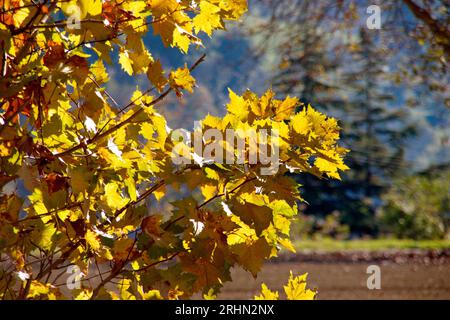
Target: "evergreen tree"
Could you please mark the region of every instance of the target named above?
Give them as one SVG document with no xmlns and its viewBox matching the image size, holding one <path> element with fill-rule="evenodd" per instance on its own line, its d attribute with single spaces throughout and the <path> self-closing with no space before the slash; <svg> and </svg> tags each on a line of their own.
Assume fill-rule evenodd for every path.
<svg viewBox="0 0 450 320">
<path fill-rule="evenodd" d="M 298 95 L 304 104 L 314 104 L 317 108 L 326 109 L 339 105 L 342 103 L 334 94 L 338 88 L 335 85 L 333 80 L 334 74 L 340 65 L 338 56 L 335 51 L 329 49 L 329 43 L 333 36 L 313 23 L 305 22 L 298 26 L 295 32 L 296 37 L 287 39 L 280 47 L 282 54 L 282 59 L 279 73 L 274 76 L 273 83 L 274 88 L 285 94 Z"/>
<path fill-rule="evenodd" d="M 398 91 L 386 75 L 388 58 L 385 51 L 377 46 L 377 35 L 362 28 L 359 32 L 357 42 L 352 44 L 350 52 L 344 57 L 337 56 L 326 35 L 312 37 L 307 30 L 301 42 L 301 54 L 293 50 L 289 53 L 292 58 L 287 59 L 289 68 L 281 71 L 275 78 L 275 88 L 281 92 L 300 95 L 306 104 L 313 102 L 318 107 L 339 116 L 343 130 L 343 141 L 352 152 L 348 156 L 347 163 L 351 169 L 342 180 L 337 182 L 315 181 L 308 178 L 298 177 L 299 183 L 303 185 L 303 196 L 310 204 L 304 212 L 320 218 L 336 211 L 341 212 L 341 221 L 350 226 L 352 232 L 360 234 L 372 234 L 376 232 L 375 211 L 380 203 L 379 196 L 389 185 L 391 177 L 403 170 L 406 165 L 403 155 L 403 148 L 406 138 L 414 132 L 413 128 L 407 124 L 406 116 L 402 108 L 394 107 Z"/>
<path fill-rule="evenodd" d="M 358 203 L 357 210 L 344 210 L 343 221 L 351 225 L 353 230 L 374 232 L 376 228 L 374 218 L 375 209 L 379 204 L 379 196 L 389 185 L 392 177 L 403 171 L 407 165 L 404 159 L 404 141 L 414 133 L 414 127 L 409 124 L 404 110 L 396 105 L 396 95 L 400 94 L 399 89 L 395 87 L 386 75 L 386 71 L 389 66 L 386 62 L 388 57 L 385 50 L 377 46 L 377 36 L 371 31 L 361 28 L 359 34 L 359 44 L 353 54 L 347 66 L 348 71 L 344 74 L 342 84 L 349 93 L 348 102 L 344 104 L 344 111 L 345 117 L 342 121 L 343 133 L 345 142 L 353 151 L 348 160 L 349 165 L 354 169 L 347 176 L 348 181 L 339 183 L 339 188 L 343 189 L 347 197 L 353 198 Z"/>
</svg>

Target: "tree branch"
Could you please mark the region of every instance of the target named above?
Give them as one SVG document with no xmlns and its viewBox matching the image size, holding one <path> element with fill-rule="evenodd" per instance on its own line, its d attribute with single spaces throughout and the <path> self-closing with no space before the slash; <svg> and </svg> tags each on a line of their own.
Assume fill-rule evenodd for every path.
<svg viewBox="0 0 450 320">
<path fill-rule="evenodd" d="M 425 23 L 430 29 L 433 34 L 441 39 L 439 42 L 444 48 L 447 54 L 450 54 L 450 29 L 446 27 L 439 24 L 439 22 L 434 19 L 428 11 L 421 7 L 411 0 L 402 0 L 408 7 L 415 17 L 419 19 Z"/>
<path fill-rule="evenodd" d="M 145 109 L 141 107 L 125 120 L 115 125 L 101 134 L 96 135 L 85 143 L 81 143 L 67 150 L 62 152 L 55 155 L 55 157 L 60 157 L 69 155 L 73 152 L 79 149 L 95 142 L 107 136 L 128 124 L 135 118 L 141 114 Z M 167 95 L 173 91 L 173 88 L 169 88 L 164 92 L 156 99 L 147 104 L 146 107 L 152 106 L 162 101 Z M 194 70 L 200 63 L 204 61 L 206 54 L 204 54 L 191 66 L 190 71 Z"/>
</svg>

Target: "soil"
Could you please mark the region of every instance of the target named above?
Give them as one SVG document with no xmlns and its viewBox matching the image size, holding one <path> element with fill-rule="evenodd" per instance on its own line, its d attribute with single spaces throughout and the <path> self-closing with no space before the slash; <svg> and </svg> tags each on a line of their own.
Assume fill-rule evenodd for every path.
<svg viewBox="0 0 450 320">
<path fill-rule="evenodd" d="M 290 269 L 295 274 L 308 273 L 308 288 L 316 288 L 318 292 L 318 299 L 343 299 L 347 300 L 362 299 L 441 299 L 450 300 L 450 250 L 389 250 L 380 252 L 361 251 L 325 252 L 312 252 L 293 255 L 285 255 L 263 266 L 260 274 L 256 280 L 246 271 L 234 269 L 232 273 L 233 282 L 225 285 L 218 297 L 220 299 L 251 299 L 260 289 L 263 282 L 267 284 L 269 288 L 283 292 L 282 285 L 288 280 Z M 370 275 L 366 272 L 369 265 L 379 265 L 381 273 L 381 288 L 370 290 L 367 286 L 367 280 Z"/>
</svg>

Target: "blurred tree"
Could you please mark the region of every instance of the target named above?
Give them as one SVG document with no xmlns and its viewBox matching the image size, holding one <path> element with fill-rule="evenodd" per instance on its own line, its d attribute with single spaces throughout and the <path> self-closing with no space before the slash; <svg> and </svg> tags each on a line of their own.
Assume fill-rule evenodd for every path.
<svg viewBox="0 0 450 320">
<path fill-rule="evenodd" d="M 312 101 L 320 108 L 339 117 L 343 131 L 343 141 L 352 149 L 348 162 L 352 170 L 342 182 L 315 181 L 307 177 L 298 178 L 304 189 L 304 198 L 311 203 L 304 213 L 315 215 L 317 222 L 335 210 L 339 211 L 343 223 L 349 224 L 354 233 L 376 233 L 377 227 L 375 212 L 380 203 L 380 196 L 391 183 L 391 176 L 403 174 L 410 165 L 404 161 L 404 149 L 406 138 L 415 132 L 409 117 L 410 107 L 432 109 L 431 114 L 447 114 L 440 109 L 448 100 L 448 38 L 442 37 L 448 33 L 448 1 L 422 1 L 420 7 L 417 1 L 355 1 L 351 0 L 333 1 L 320 1 L 288 0 L 280 2 L 264 0 L 253 0 L 261 8 L 259 18 L 255 18 L 247 28 L 250 35 L 254 37 L 258 54 L 265 53 L 280 63 L 273 78 L 273 85 L 278 92 L 297 95 L 307 104 Z M 381 7 L 382 21 L 382 30 L 370 30 L 366 29 L 367 7 L 375 3 Z M 446 119 L 440 115 L 437 119 Z"/>
<path fill-rule="evenodd" d="M 449 12 L 450 0 L 404 0 L 400 1 L 394 0 L 377 1 L 359 0 L 320 1 L 292 0 L 277 1 L 267 0 L 252 0 L 252 4 L 259 7 L 260 18 L 256 24 L 253 19 L 247 29 L 251 35 L 257 35 L 260 40 L 257 53 L 265 52 L 270 49 L 268 43 L 274 39 L 278 49 L 288 47 L 293 43 L 297 43 L 295 38 L 303 35 L 297 31 L 302 30 L 305 24 L 312 25 L 323 33 L 334 34 L 335 38 L 333 42 L 334 49 L 352 45 L 352 35 L 362 26 L 366 26 L 366 20 L 369 16 L 366 9 L 372 5 L 378 5 L 381 10 L 382 25 L 380 30 L 383 34 L 383 45 L 389 49 L 397 61 L 391 72 L 399 82 L 414 85 L 420 84 L 444 96 L 449 107 L 448 85 L 449 75 L 448 60 L 450 56 L 450 16 Z M 346 37 L 336 33 L 336 31 L 344 33 Z"/>
<path fill-rule="evenodd" d="M 343 76 L 341 84 L 349 94 L 348 101 L 344 104 L 343 113 L 345 117 L 342 121 L 344 141 L 353 151 L 348 160 L 354 170 L 348 174 L 346 181 L 337 184 L 341 200 L 358 203 L 357 208 L 350 208 L 342 207 L 343 215 L 343 222 L 349 224 L 353 230 L 372 232 L 376 229 L 374 214 L 378 204 L 379 196 L 390 183 L 390 177 L 402 172 L 405 166 L 404 153 L 406 139 L 415 133 L 414 127 L 408 123 L 407 115 L 403 109 L 394 107 L 396 89 L 386 76 L 387 60 L 387 52 L 378 46 L 373 35 L 369 35 L 366 29 L 361 28 L 359 35 L 359 44 L 353 51 L 351 61 L 352 65 Z"/>
<path fill-rule="evenodd" d="M 440 168 L 438 172 L 431 170 L 424 173 L 406 177 L 396 180 L 394 184 L 383 197 L 385 203 L 380 212 L 380 217 L 383 232 L 390 233 L 400 238 L 427 239 L 444 238 L 449 233 L 448 216 L 450 212 L 450 168 L 447 164 L 447 169 Z"/>
<path fill-rule="evenodd" d="M 446 0 L 425 0 L 419 1 L 423 4 L 421 6 L 417 1 L 409 0 L 403 0 L 403 3 L 410 9 L 411 13 L 427 27 L 428 34 L 423 34 L 422 39 L 426 38 L 431 44 L 436 46 L 441 47 L 441 55 L 449 57 L 450 53 L 450 30 L 449 26 L 450 20 L 449 10 L 450 6 L 450 1 Z"/>
<path fill-rule="evenodd" d="M 414 128 L 405 121 L 407 117 L 404 110 L 392 107 L 395 93 L 394 86 L 386 75 L 386 52 L 377 46 L 374 37 L 368 35 L 366 29 L 360 29 L 359 43 L 355 43 L 351 54 L 343 64 L 350 66 L 340 70 L 339 85 L 324 85 L 319 78 L 320 73 L 312 71 L 322 64 L 328 63 L 320 52 L 304 51 L 302 63 L 295 58 L 289 61 L 294 70 L 302 69 L 305 75 L 299 83 L 299 92 L 295 91 L 295 86 L 285 87 L 277 84 L 277 90 L 298 94 L 308 101 L 316 100 L 322 108 L 332 110 L 340 115 L 344 143 L 352 150 L 347 160 L 352 169 L 341 182 L 315 181 L 306 177 L 297 177 L 304 188 L 304 197 L 312 202 L 304 212 L 320 218 L 336 210 L 340 212 L 342 222 L 349 225 L 352 231 L 358 233 L 374 233 L 377 229 L 375 218 L 375 212 L 379 203 L 379 196 L 389 184 L 389 177 L 404 170 L 405 164 L 403 159 L 404 143 L 407 137 L 414 133 Z M 290 72 L 281 71 L 275 83 L 284 83 L 283 79 L 287 77 L 286 83 L 291 84 Z M 330 70 L 337 69 L 339 65 L 334 65 Z M 310 44 L 306 41 L 305 46 L 311 48 Z"/>
</svg>

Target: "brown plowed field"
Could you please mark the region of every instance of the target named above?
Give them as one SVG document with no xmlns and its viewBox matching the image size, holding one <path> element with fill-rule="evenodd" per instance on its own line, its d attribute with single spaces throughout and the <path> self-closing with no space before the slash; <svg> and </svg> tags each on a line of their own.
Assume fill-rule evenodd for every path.
<svg viewBox="0 0 450 320">
<path fill-rule="evenodd" d="M 291 270 L 296 274 L 308 272 L 308 283 L 310 288 L 318 288 L 318 299 L 443 299 L 450 300 L 450 251 L 407 251 L 372 252 L 309 253 L 301 255 L 288 255 L 265 265 L 256 280 L 247 272 L 240 270 L 233 270 L 233 282 L 225 285 L 218 299 L 249 299 L 259 290 L 262 282 L 266 283 L 272 290 L 276 289 L 282 291 L 282 286 L 286 281 Z M 366 285 L 368 276 L 366 272 L 368 266 L 374 264 L 379 265 L 381 272 L 381 290 L 369 290 Z"/>
</svg>

